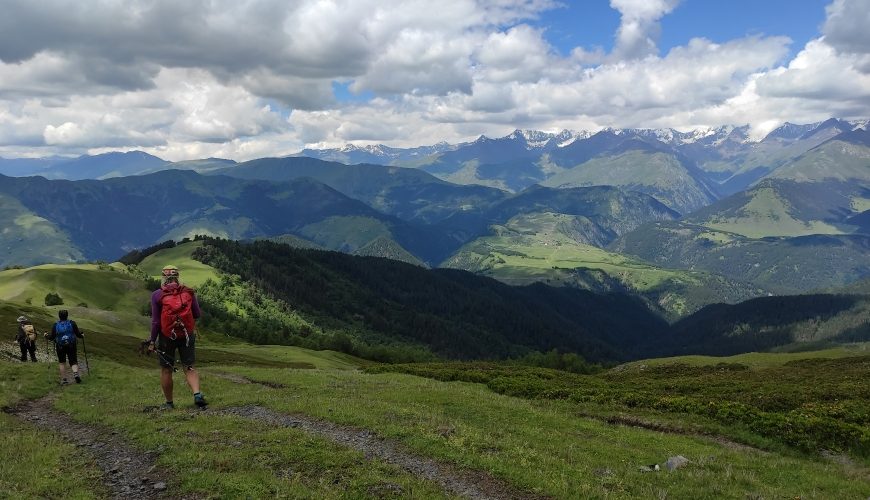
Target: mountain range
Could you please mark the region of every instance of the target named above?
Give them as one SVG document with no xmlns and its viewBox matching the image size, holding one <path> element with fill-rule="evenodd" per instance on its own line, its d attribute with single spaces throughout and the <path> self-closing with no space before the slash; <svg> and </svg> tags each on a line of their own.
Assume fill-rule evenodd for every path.
<svg viewBox="0 0 870 500">
<path fill-rule="evenodd" d="M 0 160 L 0 182 L 0 208 L 5 220 L 0 237 L 0 266 L 116 258 L 127 251 L 161 241 L 206 234 L 233 239 L 271 239 L 299 246 L 396 259 L 421 266 L 460 268 L 519 285 L 539 281 L 574 287 L 636 294 L 673 319 L 715 302 L 735 302 L 772 293 L 796 293 L 849 285 L 870 275 L 870 136 L 865 123 L 832 119 L 812 125 L 785 124 L 758 141 L 750 140 L 748 127 L 722 127 L 685 133 L 672 130 L 609 129 L 591 133 L 517 131 L 500 139 L 481 138 L 470 143 L 416 148 L 349 147 L 339 150 L 303 151 L 308 155 L 371 163 L 348 164 L 305 156 L 257 159 L 241 163 L 215 158 L 172 163 L 137 151 L 74 158 Z"/>
</svg>

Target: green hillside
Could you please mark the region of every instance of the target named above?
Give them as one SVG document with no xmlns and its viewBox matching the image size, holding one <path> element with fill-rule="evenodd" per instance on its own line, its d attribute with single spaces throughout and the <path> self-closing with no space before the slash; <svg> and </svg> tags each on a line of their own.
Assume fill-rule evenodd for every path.
<svg viewBox="0 0 870 500">
<path fill-rule="evenodd" d="M 83 260 L 83 254 L 72 242 L 69 236 L 54 223 L 30 211 L 15 198 L 11 196 L 0 194 L 0 225 L 0 264 L 29 264 L 49 262 L 73 262 Z"/>
<path fill-rule="evenodd" d="M 679 358 L 657 363 L 638 362 L 590 375 L 568 374 L 558 371 L 490 363 L 437 363 L 372 367 L 369 373 L 398 372 L 444 380 L 475 381 L 500 394 L 537 400 L 552 400 L 557 408 L 578 408 L 581 415 L 619 425 L 638 426 L 666 433 L 725 435 L 730 440 L 768 450 L 786 447 L 813 452 L 817 450 L 851 450 L 854 455 L 865 456 L 870 436 L 867 432 L 868 420 L 864 407 L 868 392 L 858 381 L 867 371 L 868 356 L 855 352 L 848 356 L 829 360 L 812 352 L 782 364 L 773 363 L 750 366 L 723 359 L 717 364 L 686 364 Z"/>
<path fill-rule="evenodd" d="M 363 217 L 340 217 L 336 216 L 325 219 L 316 223 L 305 226 L 299 230 L 302 236 L 324 247 L 350 253 L 376 239 L 384 237 L 391 238 L 390 228 L 384 222 L 374 219 Z"/>
<path fill-rule="evenodd" d="M 325 250 L 325 248 L 313 242 L 295 235 L 289 234 L 287 235 L 283 235 L 267 238 L 260 238 L 263 239 L 267 239 L 274 242 L 288 245 L 297 248 Z"/>
<path fill-rule="evenodd" d="M 844 226 L 821 220 L 806 220 L 783 194 L 782 190 L 773 185 L 765 185 L 734 196 L 744 198 L 745 202 L 738 210 L 716 213 L 703 221 L 704 225 L 714 230 L 738 234 L 751 238 L 786 236 L 798 236 L 814 234 L 843 234 L 848 232 Z M 695 220 L 702 216 L 696 215 L 691 218 Z"/>
<path fill-rule="evenodd" d="M 48 255 L 62 261 L 83 255 L 85 259 L 111 260 L 132 248 L 144 247 L 169 239 L 193 238 L 199 233 L 235 239 L 245 239 L 292 234 L 305 237 L 307 231 L 335 244 L 331 249 L 338 250 L 346 244 L 353 248 L 361 247 L 387 232 L 402 247 L 424 261 L 441 261 L 455 246 L 438 228 L 409 223 L 384 214 L 308 177 L 283 182 L 239 179 L 223 176 L 204 176 L 191 171 L 166 170 L 154 174 L 97 181 L 51 181 L 40 177 L 4 178 L 0 186 L 0 196 L 16 201 L 27 210 L 13 204 L 16 212 L 0 223 L 0 231 L 12 238 L 7 244 L 10 261 L 0 253 L 0 265 L 29 265 L 41 263 L 40 252 L 28 252 L 21 234 L 24 223 L 37 235 L 51 230 L 52 225 L 67 232 L 70 243 L 68 257 L 58 256 L 54 246 L 48 246 Z M 56 238 L 50 245 L 63 245 L 66 241 Z M 366 240 L 375 225 L 381 229 Z M 174 186 L 170 196 L 166 185 Z M 47 239 L 41 238 L 33 243 L 43 243 Z"/>
<path fill-rule="evenodd" d="M 866 183 L 870 182 L 870 146 L 866 143 L 867 131 L 862 134 L 856 131 L 863 140 L 857 141 L 834 139 L 824 143 L 771 172 L 769 177 L 777 179 L 788 179 L 803 182 L 838 181 L 840 182 L 859 181 Z"/>
<path fill-rule="evenodd" d="M 753 369 L 760 368 L 784 366 L 796 361 L 818 359 L 822 360 L 859 357 L 870 355 L 870 342 L 857 342 L 820 350 L 803 350 L 792 352 L 751 352 L 728 356 L 686 355 L 646 359 L 627 363 L 619 366 L 615 370 L 635 370 L 640 371 L 650 367 L 655 367 L 673 365 L 703 366 L 730 365 L 737 364 L 746 366 Z"/>
<path fill-rule="evenodd" d="M 664 362 L 642 362 L 585 375 L 507 363 L 375 365 L 342 354 L 273 345 L 251 345 L 204 326 L 197 342 L 197 363 L 209 409 L 195 410 L 180 375 L 175 375 L 177 409 L 166 412 L 153 411 L 162 402 L 156 359 L 137 355 L 134 348 L 147 333 L 147 317 L 95 306 L 122 308 L 148 298 L 145 284 L 115 266 L 43 266 L 1 276 L 39 290 L 44 282 L 64 284 L 62 294 L 74 295 L 94 305 L 71 311 L 85 326 L 89 366 L 81 385 L 56 386 L 56 364 L 11 362 L 7 348 L 0 349 L 0 422 L 6 431 L 0 439 L 0 455 L 7 467 L 0 480 L 0 491 L 13 498 L 55 497 L 61 477 L 65 496 L 72 498 L 121 497 L 159 491 L 170 497 L 289 498 L 451 498 L 468 495 L 502 498 L 779 497 L 863 498 L 870 494 L 868 417 L 867 358 L 861 350 L 796 354 L 752 363 L 746 356 L 692 366 L 683 358 Z M 42 326 L 53 320 L 54 309 L 19 302 L 5 287 L 0 302 L 0 324 L 14 324 L 16 315 L 26 313 Z M 187 244 L 154 253 L 155 264 L 171 257 L 180 263 L 195 245 Z M 526 297 L 559 307 L 558 296 L 539 287 Z M 664 463 L 680 454 L 688 462 L 671 471 Z M 355 258 L 334 253 L 323 253 L 348 262 Z M 120 296 L 111 300 L 98 284 Z M 381 276 L 385 267 L 369 269 Z"/>
<path fill-rule="evenodd" d="M 172 248 L 164 249 L 143 259 L 138 265 L 147 275 L 157 278 L 161 277 L 163 266 L 174 265 L 179 268 L 185 284 L 194 287 L 199 286 L 209 279 L 218 279 L 217 270 L 209 266 L 191 258 L 192 252 L 203 245 L 200 240 L 180 244 Z"/>
<path fill-rule="evenodd" d="M 867 276 L 870 265 L 870 238 L 864 235 L 811 235 L 789 238 L 750 239 L 738 234 L 720 231 L 686 222 L 662 222 L 645 225 L 615 241 L 609 248 L 613 251 L 633 255 L 658 266 L 680 269 L 699 269 L 725 276 L 733 280 L 750 283 L 775 293 L 797 293 L 846 285 Z"/>
<path fill-rule="evenodd" d="M 795 137 L 768 137 L 759 143 L 746 143 L 742 141 L 735 143 L 727 141 L 715 148 L 716 152 L 712 157 L 700 159 L 700 167 L 706 171 L 718 171 L 723 173 L 721 190 L 726 193 L 735 193 L 748 188 L 763 178 L 776 175 L 779 170 L 790 163 L 810 155 L 815 148 L 842 134 L 847 124 L 830 119 L 808 133 Z M 836 173 L 830 172 L 830 177 L 836 177 Z"/>
<path fill-rule="evenodd" d="M 713 229 L 742 235 L 751 238 L 810 235 L 815 234 L 849 234 L 859 229 L 849 220 L 864 210 L 870 195 L 870 151 L 866 132 L 856 131 L 839 135 L 780 165 L 765 178 L 749 189 L 722 200 L 691 215 L 687 221 L 705 225 Z"/>
<path fill-rule="evenodd" d="M 513 217 L 506 224 L 492 226 L 492 234 L 472 241 L 442 263 L 443 267 L 462 269 L 491 277 L 512 285 L 523 285 L 535 282 L 543 282 L 556 286 L 573 286 L 600 291 L 624 291 L 641 295 L 671 318 L 684 316 L 707 304 L 715 302 L 734 302 L 762 294 L 763 290 L 702 272 L 677 270 L 654 266 L 641 260 L 605 250 L 586 243 L 594 229 L 582 225 L 578 227 L 576 218 L 564 214 L 538 213 Z"/>
<path fill-rule="evenodd" d="M 45 296 L 49 293 L 56 293 L 64 300 L 63 306 L 68 309 L 83 303 L 88 308 L 109 311 L 117 311 L 138 310 L 136 302 L 147 301 L 148 293 L 141 282 L 129 275 L 107 265 L 82 264 L 78 265 L 63 265 L 47 264 L 35 267 L 0 271 L 0 300 L 21 303 L 29 303 L 35 306 L 43 306 Z"/>
<path fill-rule="evenodd" d="M 358 248 L 351 253 L 354 255 L 368 257 L 380 257 L 425 267 L 425 264 L 390 238 L 385 236 L 381 236 L 370 241 L 363 246 Z"/>
<path fill-rule="evenodd" d="M 718 304 L 707 306 L 691 316 L 683 319 L 673 325 L 673 347 L 662 346 L 664 350 L 679 353 L 701 353 L 717 355 L 731 355 L 749 351 L 765 351 L 775 348 L 798 348 L 802 349 L 826 347 L 846 343 L 870 341 L 870 298 L 863 295 L 813 295 L 761 297 L 732 305 Z"/>
<path fill-rule="evenodd" d="M 542 185 L 556 187 L 570 187 L 600 185 L 618 186 L 631 191 L 638 191 L 651 195 L 672 209 L 684 214 L 694 211 L 715 201 L 716 197 L 707 187 L 696 179 L 678 159 L 675 155 L 663 152 L 640 150 L 632 150 L 620 154 L 598 157 L 554 175 L 543 182 Z"/>
<path fill-rule="evenodd" d="M 570 233 L 573 238 L 596 245 L 603 245 L 647 222 L 676 219 L 680 215 L 648 195 L 624 190 L 609 186 L 600 186 L 556 189 L 534 185 L 489 207 L 468 210 L 443 221 L 440 226 L 460 242 L 468 242 L 476 237 L 488 235 L 492 224 L 504 224 L 513 217 L 541 213 L 561 214 L 568 216 L 560 230 Z M 566 225 L 575 226 L 569 229 Z"/>
<path fill-rule="evenodd" d="M 637 300 L 621 294 L 601 295 L 569 288 L 544 286 L 510 287 L 491 279 L 460 271 L 444 269 L 431 270 L 386 259 L 356 257 L 338 253 L 296 249 L 264 241 L 242 244 L 229 241 L 208 239 L 193 257 L 258 286 L 270 299 L 299 314 L 310 326 L 279 326 L 278 306 L 273 318 L 264 318 L 255 330 L 276 332 L 276 341 L 281 341 L 280 331 L 286 332 L 285 340 L 304 345 L 320 337 L 326 346 L 346 335 L 350 344 L 362 343 L 361 350 L 372 349 L 377 360 L 385 356 L 375 351 L 394 349 L 397 355 L 406 356 L 426 351 L 449 359 L 502 358 L 555 349 L 565 352 L 578 352 L 593 360 L 620 358 L 639 348 L 642 335 L 665 331 L 666 324 Z M 325 338 L 336 332 L 342 332 L 331 340 Z"/>
<path fill-rule="evenodd" d="M 300 157 L 257 159 L 222 170 L 220 174 L 246 179 L 256 179 L 276 181 L 287 181 L 305 177 L 318 180 L 349 197 L 362 201 L 377 210 L 407 220 L 433 223 L 446 218 L 469 207 L 484 207 L 503 199 L 507 193 L 500 190 L 478 186 L 462 186 L 446 182 L 417 169 L 365 164 L 351 165 Z"/>
<path fill-rule="evenodd" d="M 585 268 L 602 270 L 611 275 L 621 276 L 629 286 L 638 290 L 647 290 L 678 274 L 651 266 L 640 261 L 631 259 L 575 240 L 563 232 L 561 226 L 570 222 L 572 218 L 563 214 L 540 213 L 516 216 L 503 225 L 492 226 L 492 236 L 481 237 L 462 247 L 459 251 L 442 263 L 443 267 L 462 269 L 491 276 L 512 284 L 524 284 L 552 276 L 551 270 Z"/>
</svg>

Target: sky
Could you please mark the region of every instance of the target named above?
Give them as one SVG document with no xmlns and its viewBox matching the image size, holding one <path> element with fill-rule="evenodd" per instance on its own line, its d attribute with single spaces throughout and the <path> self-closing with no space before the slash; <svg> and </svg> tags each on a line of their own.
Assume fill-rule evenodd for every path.
<svg viewBox="0 0 870 500">
<path fill-rule="evenodd" d="M 409 147 L 503 136 L 518 128 L 550 131 L 613 128 L 673 128 L 681 130 L 748 123 L 757 138 L 784 122 L 811 123 L 829 118 L 870 119 L 870 0 L 404 0 L 146 0 L 0 0 L 0 157 L 35 157 L 140 150 L 174 161 L 214 156 L 239 160 L 292 154 L 306 147 L 338 147 L 348 143 Z"/>
</svg>

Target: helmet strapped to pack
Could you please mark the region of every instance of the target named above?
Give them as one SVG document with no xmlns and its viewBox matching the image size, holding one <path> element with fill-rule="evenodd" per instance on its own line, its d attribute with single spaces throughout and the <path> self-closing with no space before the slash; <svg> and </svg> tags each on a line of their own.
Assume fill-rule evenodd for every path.
<svg viewBox="0 0 870 500">
<path fill-rule="evenodd" d="M 177 267 L 173 265 L 167 265 L 163 267 L 161 274 L 162 284 L 165 284 L 171 281 L 178 282 L 179 276 L 179 271 Z"/>
<path fill-rule="evenodd" d="M 22 315 L 17 318 L 17 322 L 19 323 L 23 323 L 28 321 L 27 317 Z"/>
</svg>

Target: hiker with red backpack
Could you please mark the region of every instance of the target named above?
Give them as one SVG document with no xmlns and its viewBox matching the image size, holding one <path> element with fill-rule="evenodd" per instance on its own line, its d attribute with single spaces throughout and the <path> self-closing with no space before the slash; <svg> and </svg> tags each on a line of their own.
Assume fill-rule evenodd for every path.
<svg viewBox="0 0 870 500">
<path fill-rule="evenodd" d="M 26 363 L 28 352 L 32 362 L 36 362 L 37 360 L 35 355 L 37 334 L 35 328 L 25 315 L 17 318 L 18 324 L 18 330 L 15 341 L 19 344 L 21 355 L 21 361 Z"/>
<path fill-rule="evenodd" d="M 62 386 L 68 384 L 65 362 L 68 360 L 76 384 L 82 382 L 77 361 L 77 338 L 84 338 L 84 334 L 79 329 L 75 321 L 68 320 L 68 310 L 58 310 L 58 316 L 59 320 L 52 327 L 51 332 L 45 334 L 46 338 L 54 341 L 58 358 L 61 381 Z"/>
<path fill-rule="evenodd" d="M 195 320 L 200 317 L 200 310 L 194 290 L 180 283 L 178 267 L 167 265 L 162 270 L 162 287 L 153 292 L 151 298 L 151 315 L 152 319 L 151 334 L 148 346 L 148 352 L 157 352 L 161 371 L 161 385 L 165 398 L 165 402 L 160 409 L 173 409 L 173 374 L 175 369 L 176 349 L 183 366 L 186 380 L 193 393 L 195 405 L 203 409 L 208 405 L 200 389 L 199 376 L 193 365 L 195 361 Z"/>
</svg>

